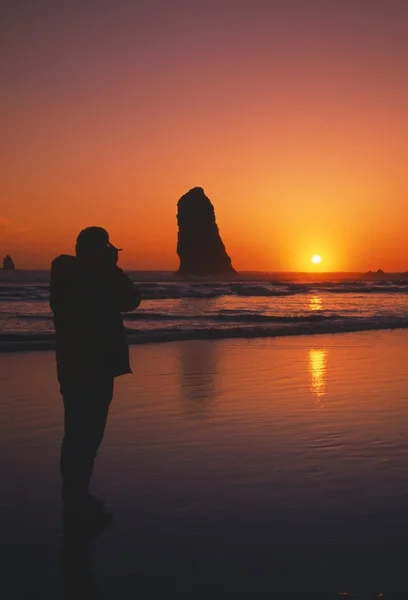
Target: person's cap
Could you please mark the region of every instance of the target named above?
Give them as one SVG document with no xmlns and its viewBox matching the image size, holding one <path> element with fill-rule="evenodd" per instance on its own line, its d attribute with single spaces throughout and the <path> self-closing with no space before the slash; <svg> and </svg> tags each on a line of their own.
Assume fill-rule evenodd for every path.
<svg viewBox="0 0 408 600">
<path fill-rule="evenodd" d="M 91 250 L 97 250 L 102 249 L 107 247 L 111 247 L 118 251 L 123 250 L 114 246 L 110 241 L 108 232 L 103 228 L 95 226 L 91 226 L 84 229 L 80 232 L 77 238 L 77 242 L 81 247 L 85 248 L 85 247 Z"/>
</svg>

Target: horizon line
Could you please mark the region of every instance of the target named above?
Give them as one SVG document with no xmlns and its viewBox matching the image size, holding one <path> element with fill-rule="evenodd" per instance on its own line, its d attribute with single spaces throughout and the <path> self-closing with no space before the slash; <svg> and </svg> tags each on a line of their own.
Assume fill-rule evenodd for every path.
<svg viewBox="0 0 408 600">
<path fill-rule="evenodd" d="M 321 275 L 336 274 L 369 274 L 367 273 L 377 274 L 378 272 L 386 274 L 408 274 L 408 269 L 405 271 L 385 271 L 381 269 L 374 270 L 348 271 L 343 270 L 341 271 L 304 271 L 282 270 L 274 270 L 244 270 L 236 271 L 236 275 L 248 273 L 299 274 Z M 167 273 L 178 274 L 177 270 L 167 269 L 148 269 L 126 268 L 122 270 L 129 271 L 151 273 Z M 6 269 L 0 269 L 0 271 L 14 272 L 31 271 L 46 271 L 51 270 L 48 268 L 19 268 L 14 271 L 10 271 Z M 234 275 L 220 275 L 216 274 L 212 275 L 193 275 L 182 275 L 182 277 L 234 277 Z"/>
</svg>

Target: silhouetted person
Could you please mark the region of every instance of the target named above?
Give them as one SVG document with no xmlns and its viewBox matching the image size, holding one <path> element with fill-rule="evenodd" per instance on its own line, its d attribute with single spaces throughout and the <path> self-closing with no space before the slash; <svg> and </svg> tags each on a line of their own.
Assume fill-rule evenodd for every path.
<svg viewBox="0 0 408 600">
<path fill-rule="evenodd" d="M 50 304 L 55 319 L 57 372 L 64 404 L 64 436 L 61 453 L 62 496 L 65 518 L 87 522 L 95 518 L 107 516 L 106 510 L 101 500 L 90 494 L 88 490 L 97 451 L 103 438 L 114 387 L 114 377 L 130 372 L 128 344 L 121 314 L 137 308 L 142 298 L 136 287 L 117 265 L 119 250 L 110 244 L 108 233 L 100 227 L 89 227 L 80 232 L 76 245 L 76 256 L 61 255 L 52 262 L 50 292 Z"/>
</svg>

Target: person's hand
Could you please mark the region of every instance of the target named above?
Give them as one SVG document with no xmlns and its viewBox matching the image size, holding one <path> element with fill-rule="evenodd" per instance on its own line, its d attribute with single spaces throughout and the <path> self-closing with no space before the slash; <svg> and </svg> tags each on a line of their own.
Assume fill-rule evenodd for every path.
<svg viewBox="0 0 408 600">
<path fill-rule="evenodd" d="M 106 256 L 108 264 L 112 265 L 113 266 L 117 265 L 119 255 L 118 254 L 118 250 L 115 248 L 111 246 L 107 246 L 106 251 Z"/>
</svg>

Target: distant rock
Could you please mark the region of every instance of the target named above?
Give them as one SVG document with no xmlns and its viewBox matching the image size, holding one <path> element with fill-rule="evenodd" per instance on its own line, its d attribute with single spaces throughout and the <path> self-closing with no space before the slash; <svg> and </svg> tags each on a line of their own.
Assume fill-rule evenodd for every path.
<svg viewBox="0 0 408 600">
<path fill-rule="evenodd" d="M 3 261 L 3 268 L 4 270 L 13 271 L 15 270 L 15 265 L 12 259 L 9 255 L 6 255 Z"/>
<path fill-rule="evenodd" d="M 212 276 L 231 275 L 236 272 L 231 263 L 231 259 L 228 255 L 222 241 L 216 221 L 214 208 L 211 202 L 201 187 L 195 187 L 181 197 L 178 203 L 177 219 L 178 223 L 178 236 L 177 253 L 180 259 L 180 266 L 178 272 L 181 275 Z"/>
<path fill-rule="evenodd" d="M 408 272 L 384 272 L 381 268 L 376 271 L 369 271 L 361 276 L 361 280 L 365 281 L 380 282 L 385 282 L 389 283 L 402 284 L 406 285 L 408 282 Z"/>
<path fill-rule="evenodd" d="M 369 271 L 363 275 L 363 279 L 365 280 L 372 281 L 381 281 L 391 279 L 389 278 L 393 276 L 390 274 L 385 273 L 382 269 L 379 269 L 375 272 Z"/>
</svg>

